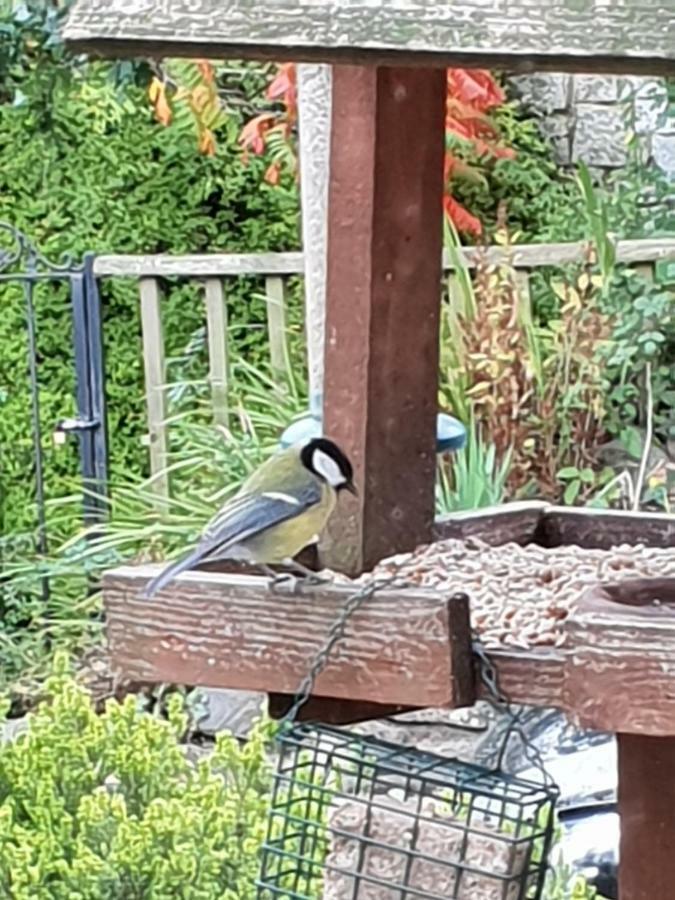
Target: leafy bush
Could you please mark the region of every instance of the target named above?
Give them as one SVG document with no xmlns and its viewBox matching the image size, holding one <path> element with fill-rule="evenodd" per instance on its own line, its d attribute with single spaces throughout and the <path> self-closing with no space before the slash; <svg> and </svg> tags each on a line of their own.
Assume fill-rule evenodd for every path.
<svg viewBox="0 0 675 900">
<path fill-rule="evenodd" d="M 216 155 L 204 157 L 197 152 L 193 133 L 180 128 L 165 129 L 155 122 L 142 88 L 134 84 L 139 67 L 92 63 L 66 55 L 55 31 L 58 20 L 54 5 L 35 0 L 26 3 L 4 2 L 0 7 L 0 70 L 8 72 L 0 114 L 0 221 L 7 220 L 31 236 L 52 259 L 68 251 L 78 260 L 87 252 L 129 253 L 290 250 L 299 247 L 297 191 L 290 179 L 273 189 L 262 181 L 263 161 L 242 166 L 237 138 L 245 111 L 234 107 L 221 126 Z M 29 531 L 34 526 L 35 510 L 26 489 L 33 469 L 28 391 L 24 300 L 20 289 L 2 287 L 0 333 L 0 443 L 3 447 L 0 493 L 3 503 L 2 533 Z M 112 279 L 102 283 L 112 462 L 113 473 L 145 470 L 143 378 L 137 286 L 131 281 Z M 50 436 L 58 420 L 74 412 L 70 312 L 67 291 L 64 286 L 40 285 L 35 297 L 48 498 L 58 496 L 61 479 L 78 471 L 75 444 L 55 451 Z M 185 347 L 195 344 L 191 374 L 206 372 L 204 342 L 193 341 L 203 327 L 203 306 L 196 287 L 165 283 L 164 317 L 168 357 L 184 357 Z M 232 344 L 250 361 L 259 362 L 265 352 L 265 310 L 257 281 L 244 279 L 227 285 Z M 298 291 L 291 298 L 293 323 L 299 320 Z M 231 77 L 241 91 L 241 73 L 235 68 Z"/>
<path fill-rule="evenodd" d="M 244 748 L 229 734 L 218 735 L 213 753 L 192 764 L 181 745 L 188 723 L 181 697 L 174 693 L 168 700 L 168 721 L 144 713 L 133 695 L 121 702 L 109 701 L 103 714 L 97 715 L 87 694 L 69 675 L 66 661 L 59 657 L 46 687 L 48 699 L 30 719 L 27 732 L 0 747 L 0 896 L 20 900 L 117 900 L 175 897 L 190 900 L 250 900 L 254 899 L 259 849 L 265 834 L 270 776 L 266 753 L 271 727 L 260 722 Z"/>
</svg>

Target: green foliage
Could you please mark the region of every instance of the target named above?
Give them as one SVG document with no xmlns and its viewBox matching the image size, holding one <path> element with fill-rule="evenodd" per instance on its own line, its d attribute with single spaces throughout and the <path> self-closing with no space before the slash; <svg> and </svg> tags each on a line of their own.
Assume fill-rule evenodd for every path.
<svg viewBox="0 0 675 900">
<path fill-rule="evenodd" d="M 214 752 L 193 765 L 181 744 L 189 722 L 178 694 L 169 697 L 167 721 L 145 713 L 132 695 L 123 702 L 109 701 L 103 714 L 97 715 L 87 693 L 69 676 L 67 662 L 59 656 L 46 687 L 48 699 L 31 718 L 27 732 L 0 747 L 0 896 L 19 900 L 125 900 L 173 897 L 189 900 L 254 900 L 260 846 L 265 834 L 270 776 L 266 753 L 271 733 L 270 724 L 260 722 L 243 748 L 230 734 L 218 735 Z"/>
<path fill-rule="evenodd" d="M 467 444 L 448 459 L 439 462 L 436 490 L 436 511 L 441 515 L 461 511 L 465 511 L 498 505 L 503 502 L 506 494 L 506 484 L 511 464 L 511 450 L 507 451 L 498 460 L 496 447 L 483 439 L 473 418 L 467 430 Z"/>
<path fill-rule="evenodd" d="M 484 167 L 484 182 L 462 182 L 457 184 L 457 199 L 472 210 L 485 223 L 489 236 L 493 235 L 498 226 L 498 211 L 501 204 L 505 205 L 509 229 L 519 234 L 522 242 L 548 242 L 581 240 L 588 236 L 583 197 L 579 194 L 574 175 L 557 164 L 551 141 L 542 135 L 538 123 L 521 100 L 510 95 L 509 102 L 495 110 L 495 120 L 506 145 L 515 151 L 515 159 L 500 159 Z M 632 238 L 673 234 L 671 203 L 672 187 L 667 176 L 656 167 L 645 167 L 643 150 L 638 137 L 634 136 L 628 143 L 629 157 L 627 164 L 608 175 L 604 185 L 608 228 L 619 237 Z"/>
<path fill-rule="evenodd" d="M 0 220 L 8 220 L 31 236 L 52 259 L 68 251 L 77 259 L 87 252 L 130 253 L 287 250 L 298 248 L 298 201 L 292 181 L 272 189 L 263 182 L 261 160 L 242 166 L 237 137 L 244 113 L 236 106 L 219 128 L 216 156 L 199 155 L 192 129 L 166 129 L 154 121 L 143 89 L 134 83 L 144 81 L 143 66 L 89 63 L 67 57 L 54 31 L 59 14 L 50 3 L 6 3 L 0 6 L 0 68 L 12 74 L 4 84 L 6 102 L 0 106 Z M 0 324 L 0 444 L 4 447 L 0 477 L 3 512 L 2 533 L 29 531 L 35 524 L 35 508 L 26 490 L 33 468 L 29 414 L 24 297 L 18 288 L 0 289 L 3 314 Z M 133 282 L 115 278 L 102 283 L 113 473 L 145 470 L 148 450 L 143 446 L 144 396 L 137 288 Z M 76 473 L 78 462 L 74 444 L 55 451 L 50 436 L 58 420 L 74 413 L 69 301 L 65 286 L 43 285 L 36 292 L 42 419 L 48 498 L 60 496 L 63 479 Z M 202 301 L 197 287 L 172 282 L 165 284 L 164 316 L 170 381 L 176 373 L 170 359 L 182 360 L 191 346 L 190 378 L 206 374 Z M 242 279 L 227 285 L 233 352 L 257 364 L 265 354 L 265 309 L 258 280 Z M 241 90 L 241 71 L 232 67 L 218 76 Z M 291 295 L 291 325 L 299 322 L 299 295 L 296 289 Z"/>
</svg>

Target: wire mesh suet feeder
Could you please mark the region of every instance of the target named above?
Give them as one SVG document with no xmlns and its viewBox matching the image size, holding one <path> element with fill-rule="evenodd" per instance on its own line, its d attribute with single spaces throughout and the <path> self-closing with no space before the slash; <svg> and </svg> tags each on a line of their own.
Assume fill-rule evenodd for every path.
<svg viewBox="0 0 675 900">
<path fill-rule="evenodd" d="M 530 746 L 506 698 L 501 695 L 493 665 L 480 645 L 474 645 L 482 679 L 493 702 L 506 710 L 512 720 L 494 770 L 329 726 L 295 722 L 298 710 L 310 696 L 315 681 L 344 632 L 346 621 L 378 589 L 396 580 L 396 575 L 382 583 L 371 582 L 349 597 L 304 680 L 280 730 L 278 740 L 279 753 L 256 900 L 415 900 L 539 900 L 542 894 L 553 830 L 557 788 L 552 785 L 536 748 Z M 520 733 L 544 782 L 538 783 L 507 774 L 500 768 L 507 742 L 511 733 Z"/>
<path fill-rule="evenodd" d="M 295 900 L 448 900 L 528 900 L 541 897 L 553 827 L 555 789 L 495 771 L 330 727 L 300 724 L 282 733 L 257 897 L 261 900 L 284 898 Z"/>
</svg>

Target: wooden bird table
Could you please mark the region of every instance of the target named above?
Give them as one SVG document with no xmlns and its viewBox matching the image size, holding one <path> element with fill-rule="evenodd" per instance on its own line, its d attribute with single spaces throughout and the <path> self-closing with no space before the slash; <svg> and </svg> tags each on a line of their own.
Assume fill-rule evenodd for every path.
<svg viewBox="0 0 675 900">
<path fill-rule="evenodd" d="M 324 552 L 324 563 L 351 575 L 367 569 L 382 558 L 429 541 L 433 538 L 435 425 L 437 411 L 441 234 L 445 107 L 445 67 L 492 67 L 522 72 L 541 70 L 662 75 L 675 72 L 675 17 L 671 0 L 540 0 L 228 0 L 75 0 L 64 29 L 65 38 L 74 50 L 117 56 L 225 57 L 334 63 L 329 194 L 324 412 L 325 429 L 353 458 L 361 496 L 342 505 Z M 675 853 L 662 852 L 668 842 L 675 847 L 675 823 L 663 812 L 675 789 L 675 756 L 671 739 L 641 734 L 621 739 L 621 805 L 624 828 L 621 900 L 663 900 L 675 896 Z M 181 580 L 189 595 L 149 607 L 130 600 L 123 604 L 112 573 L 107 582 L 111 634 L 121 641 L 123 627 L 130 628 L 134 653 L 147 664 L 149 646 L 157 649 L 149 674 L 229 680 L 228 663 L 214 634 L 231 649 L 252 632 L 230 633 L 211 580 L 198 590 L 192 574 Z M 372 661 L 378 692 L 393 703 L 467 702 L 464 638 L 440 655 L 445 688 L 428 667 L 429 690 L 417 678 L 404 692 L 401 666 L 393 676 L 388 663 Z M 501 659 L 504 688 L 518 700 L 550 705 L 560 700 L 565 666 L 556 655 L 525 657 Z M 443 641 L 454 639 L 450 620 L 462 606 L 420 596 L 418 609 L 405 612 Z M 287 672 L 259 646 L 260 665 L 266 667 L 266 686 L 289 691 L 311 647 L 297 649 Z M 342 703 L 370 698 L 365 674 L 357 695 L 344 682 L 337 695 Z M 411 631 L 401 619 L 401 647 L 422 666 Z M 237 588 L 250 613 L 260 592 L 249 582 Z M 651 776 L 658 766 L 665 778 L 659 806 Z M 329 590 L 316 608 L 325 611 L 338 601 Z M 365 611 L 358 627 L 377 628 Z M 261 629 L 255 614 L 240 627 Z M 396 598 L 390 597 L 386 615 L 395 614 Z M 242 598 L 228 608 L 234 617 Z"/>
</svg>

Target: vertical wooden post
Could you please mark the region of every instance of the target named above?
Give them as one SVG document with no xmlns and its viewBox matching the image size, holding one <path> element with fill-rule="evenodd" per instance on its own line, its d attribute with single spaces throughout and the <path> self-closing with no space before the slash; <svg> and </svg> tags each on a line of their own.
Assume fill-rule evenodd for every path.
<svg viewBox="0 0 675 900">
<path fill-rule="evenodd" d="M 228 393 L 229 367 L 227 325 L 227 310 L 225 294 L 221 278 L 208 278 L 205 283 L 205 300 L 207 324 L 207 333 L 209 360 L 209 378 L 214 422 L 219 425 L 227 426 L 229 422 Z"/>
<path fill-rule="evenodd" d="M 288 367 L 288 357 L 286 327 L 286 311 L 285 288 L 284 280 L 278 276 L 268 276 L 265 280 L 267 319 L 268 333 L 270 348 L 270 359 L 271 367 L 275 377 L 286 375 Z"/>
<path fill-rule="evenodd" d="M 304 268 L 305 314 L 310 407 L 321 399 L 323 389 L 326 264 L 327 204 L 328 193 L 332 84 L 332 66 L 323 64 L 298 64 L 297 69 L 301 212 Z"/>
<path fill-rule="evenodd" d="M 349 574 L 363 571 L 387 554 L 408 549 L 431 538 L 434 512 L 435 442 L 437 408 L 440 295 L 442 271 L 442 204 L 446 71 L 409 68 L 339 66 L 334 69 L 328 227 L 327 293 L 324 389 L 324 431 L 344 448 L 353 461 L 360 498 L 343 497 L 329 529 L 321 561 Z"/>
<path fill-rule="evenodd" d="M 675 847 L 672 839 L 675 834 L 675 739 L 637 735 L 619 734 L 617 738 L 618 744 L 620 829 L 619 892 L 620 900 L 651 900 L 672 897 L 675 891 Z"/>
<path fill-rule="evenodd" d="M 161 318 L 161 294 L 157 280 L 153 278 L 141 278 L 139 287 L 144 361 L 149 440 L 150 467 L 153 478 L 153 486 L 159 500 L 159 506 L 163 509 L 170 492 L 169 478 L 166 472 L 168 461 L 168 438 L 166 420 L 166 369 L 162 323 Z"/>
</svg>

